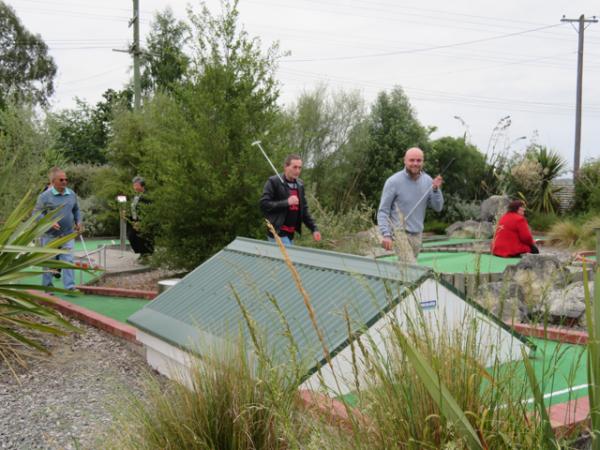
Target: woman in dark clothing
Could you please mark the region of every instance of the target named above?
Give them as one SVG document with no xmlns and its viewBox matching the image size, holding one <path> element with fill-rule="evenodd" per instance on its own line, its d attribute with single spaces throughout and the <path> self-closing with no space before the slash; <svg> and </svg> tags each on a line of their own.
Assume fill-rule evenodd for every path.
<svg viewBox="0 0 600 450">
<path fill-rule="evenodd" d="M 502 216 L 498 222 L 491 248 L 492 254 L 502 257 L 515 257 L 527 253 L 531 253 L 535 254 L 540 253 L 534 241 L 525 216 L 525 206 L 523 201 L 519 200 L 515 200 L 509 204 L 507 213 Z"/>
</svg>

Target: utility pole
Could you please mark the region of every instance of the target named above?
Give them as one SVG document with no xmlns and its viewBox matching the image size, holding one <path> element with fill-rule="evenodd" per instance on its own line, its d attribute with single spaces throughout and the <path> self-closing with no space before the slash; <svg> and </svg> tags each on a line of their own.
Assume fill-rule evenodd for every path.
<svg viewBox="0 0 600 450">
<path fill-rule="evenodd" d="M 133 0 L 133 17 L 129 24 L 129 26 L 133 25 L 133 43 L 131 49 L 131 53 L 133 57 L 133 66 L 134 88 L 134 110 L 139 111 L 141 104 L 141 92 L 140 69 L 140 50 L 139 27 L 140 22 L 139 18 L 139 0 Z"/>
<path fill-rule="evenodd" d="M 575 140 L 573 175 L 574 180 L 576 179 L 579 171 L 580 163 L 581 133 L 582 120 L 581 119 L 582 113 L 583 63 L 584 32 L 586 23 L 597 23 L 598 19 L 594 16 L 590 19 L 586 19 L 583 14 L 577 19 L 568 19 L 563 15 L 561 22 L 567 22 L 571 23 L 576 22 L 579 24 L 578 35 L 579 35 L 578 46 L 577 81 L 576 106 Z"/>
</svg>

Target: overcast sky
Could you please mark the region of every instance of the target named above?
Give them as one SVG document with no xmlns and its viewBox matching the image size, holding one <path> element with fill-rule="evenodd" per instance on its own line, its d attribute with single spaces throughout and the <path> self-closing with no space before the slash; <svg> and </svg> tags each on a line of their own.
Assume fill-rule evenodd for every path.
<svg viewBox="0 0 600 450">
<path fill-rule="evenodd" d="M 282 87 L 281 104 L 290 104 L 304 91 L 309 91 L 322 81 L 333 89 L 359 90 L 370 105 L 377 93 L 397 85 L 404 88 L 422 124 L 439 128 L 433 136 L 461 136 L 467 131 L 470 140 L 484 152 L 488 149 L 491 133 L 499 119 L 510 114 L 512 122 L 504 144 L 516 151 L 522 150 L 531 139 L 559 151 L 572 168 L 574 142 L 577 51 L 578 35 L 575 24 L 561 23 L 561 16 L 569 18 L 600 16 L 600 2 L 594 0 L 466 1 L 421 0 L 417 2 L 385 0 L 240 0 L 241 23 L 251 36 L 258 36 L 266 44 L 276 41 L 291 54 L 281 60 L 277 75 Z M 126 48 L 132 40 L 132 29 L 128 28 L 133 2 L 125 0 L 7 0 L 28 29 L 43 36 L 58 66 L 53 109 L 73 107 L 75 96 L 94 104 L 108 88 L 120 89 L 131 76 L 131 61 L 127 54 L 111 51 Z M 600 22 L 585 29 L 582 160 L 600 157 Z M 185 18 L 188 4 L 199 11 L 199 2 L 182 0 L 140 0 L 142 43 L 155 13 L 170 5 L 177 17 Z M 219 1 L 211 0 L 206 3 L 215 11 L 219 11 Z"/>
</svg>

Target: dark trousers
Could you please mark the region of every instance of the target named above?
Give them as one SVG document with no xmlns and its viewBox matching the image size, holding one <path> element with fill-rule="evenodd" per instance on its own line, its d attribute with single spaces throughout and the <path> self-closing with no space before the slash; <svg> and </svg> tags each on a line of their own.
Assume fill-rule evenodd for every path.
<svg viewBox="0 0 600 450">
<path fill-rule="evenodd" d="M 154 245 L 153 238 L 134 229 L 132 225 L 129 222 L 127 225 L 127 237 L 131 246 L 133 250 L 136 254 L 147 255 L 152 254 L 154 250 Z"/>
</svg>

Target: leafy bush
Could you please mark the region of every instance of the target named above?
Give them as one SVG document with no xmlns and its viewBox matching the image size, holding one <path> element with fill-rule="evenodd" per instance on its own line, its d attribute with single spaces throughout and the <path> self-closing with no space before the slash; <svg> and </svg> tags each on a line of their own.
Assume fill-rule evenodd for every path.
<svg viewBox="0 0 600 450">
<path fill-rule="evenodd" d="M 549 230 L 559 219 L 558 215 L 554 213 L 545 213 L 529 210 L 527 213 L 527 218 L 530 228 L 535 231 L 540 231 L 544 232 Z"/>
<path fill-rule="evenodd" d="M 575 181 L 575 198 L 574 211 L 579 212 L 591 211 L 600 212 L 600 159 L 591 159 L 583 164 Z"/>
<path fill-rule="evenodd" d="M 429 232 L 437 234 L 445 234 L 446 227 L 447 229 L 450 224 L 449 223 L 437 220 L 429 219 L 431 220 L 426 220 L 424 224 L 424 232 Z"/>
<path fill-rule="evenodd" d="M 95 194 L 94 189 L 94 185 L 98 176 L 107 176 L 111 168 L 108 166 L 103 166 L 92 164 L 69 164 L 64 167 L 63 168 L 69 179 L 69 183 L 68 186 L 75 191 L 79 198 L 86 198 Z"/>
<path fill-rule="evenodd" d="M 477 220 L 480 214 L 480 202 L 476 200 L 464 200 L 460 195 L 444 192 L 444 207 L 442 211 L 438 213 L 429 209 L 428 208 L 426 217 L 428 221 L 433 220 L 437 220 L 451 224 L 458 221 Z"/>
</svg>

